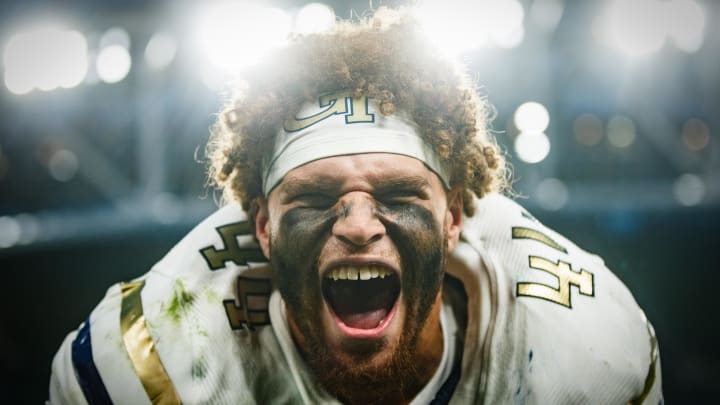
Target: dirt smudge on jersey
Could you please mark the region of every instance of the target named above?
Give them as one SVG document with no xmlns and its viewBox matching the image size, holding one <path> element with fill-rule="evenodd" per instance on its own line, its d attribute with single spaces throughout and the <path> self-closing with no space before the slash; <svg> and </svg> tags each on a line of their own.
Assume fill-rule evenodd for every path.
<svg viewBox="0 0 720 405">
<path fill-rule="evenodd" d="M 180 322 L 182 316 L 186 314 L 195 301 L 195 295 L 187 290 L 181 280 L 177 278 L 171 299 L 167 307 L 166 312 L 170 318 L 176 322 Z"/>
</svg>

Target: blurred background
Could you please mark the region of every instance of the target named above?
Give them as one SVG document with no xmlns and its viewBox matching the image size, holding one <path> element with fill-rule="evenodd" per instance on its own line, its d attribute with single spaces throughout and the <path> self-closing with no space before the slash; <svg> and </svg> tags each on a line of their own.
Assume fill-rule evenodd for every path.
<svg viewBox="0 0 720 405">
<path fill-rule="evenodd" d="M 2 83 L 0 87 L 0 387 L 0 401 L 42 403 L 46 398 L 51 358 L 67 332 L 84 320 L 111 284 L 141 275 L 193 226 L 216 208 L 214 192 L 206 188 L 202 159 L 209 128 L 223 101 L 224 85 L 271 48 L 282 46 L 289 32 L 323 31 L 337 18 L 355 18 L 381 5 L 397 6 L 408 1 L 328 1 L 321 3 L 287 0 L 251 1 L 21 1 L 0 3 L 0 45 L 2 52 Z M 481 91 L 498 110 L 493 127 L 514 168 L 520 201 L 542 221 L 602 258 L 630 288 L 657 330 L 662 356 L 666 403 L 710 403 L 720 395 L 720 348 L 716 294 L 720 241 L 720 2 L 705 0 L 566 1 L 560 0 L 427 0 L 418 9 L 430 39 L 466 61 Z"/>
</svg>

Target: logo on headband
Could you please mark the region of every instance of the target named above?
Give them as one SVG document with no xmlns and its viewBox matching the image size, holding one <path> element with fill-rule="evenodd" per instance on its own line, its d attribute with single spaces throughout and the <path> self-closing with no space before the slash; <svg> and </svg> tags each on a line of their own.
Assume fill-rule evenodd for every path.
<svg viewBox="0 0 720 405">
<path fill-rule="evenodd" d="M 345 124 L 366 123 L 373 123 L 375 119 L 374 114 L 370 113 L 368 109 L 368 97 L 364 95 L 358 98 L 354 97 L 352 91 L 348 90 L 343 90 L 334 93 L 323 95 L 319 97 L 319 107 L 326 107 L 325 109 L 307 117 L 296 117 L 287 119 L 284 123 L 283 127 L 286 132 L 296 132 L 309 127 L 334 115 L 345 115 Z"/>
</svg>

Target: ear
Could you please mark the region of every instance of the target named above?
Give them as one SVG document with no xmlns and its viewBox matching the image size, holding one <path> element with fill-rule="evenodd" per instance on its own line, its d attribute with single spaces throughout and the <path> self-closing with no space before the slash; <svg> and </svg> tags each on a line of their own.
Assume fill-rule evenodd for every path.
<svg viewBox="0 0 720 405">
<path fill-rule="evenodd" d="M 258 197 L 256 201 L 257 208 L 254 219 L 255 225 L 255 235 L 266 258 L 270 259 L 270 250 L 269 246 L 270 236 L 270 225 L 268 205 L 267 199 L 263 197 Z"/>
<path fill-rule="evenodd" d="M 448 192 L 448 203 L 445 221 L 446 233 L 448 240 L 448 251 L 452 251 L 457 244 L 462 229 L 463 217 L 463 207 L 462 188 L 456 187 Z"/>
</svg>

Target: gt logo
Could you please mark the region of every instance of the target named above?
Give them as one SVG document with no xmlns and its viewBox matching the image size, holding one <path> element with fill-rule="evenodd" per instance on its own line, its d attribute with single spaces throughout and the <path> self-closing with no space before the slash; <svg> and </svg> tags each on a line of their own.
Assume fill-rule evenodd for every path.
<svg viewBox="0 0 720 405">
<path fill-rule="evenodd" d="M 368 108 L 368 97 L 364 95 L 359 98 L 354 97 L 351 90 L 342 90 L 334 93 L 324 95 L 319 97 L 319 107 L 327 107 L 318 113 L 302 118 L 296 117 L 287 119 L 284 123 L 284 130 L 287 132 L 296 132 L 309 127 L 325 119 L 334 115 L 345 115 L 345 124 L 362 123 L 370 123 L 374 122 L 374 114 L 369 113 Z"/>
</svg>

